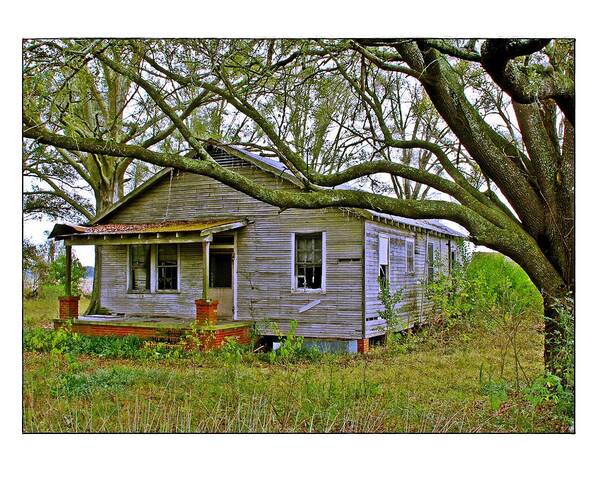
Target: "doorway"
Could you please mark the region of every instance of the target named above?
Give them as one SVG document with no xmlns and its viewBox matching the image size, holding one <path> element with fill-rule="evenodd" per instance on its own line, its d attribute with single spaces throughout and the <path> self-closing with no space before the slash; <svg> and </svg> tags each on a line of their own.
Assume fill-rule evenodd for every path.
<svg viewBox="0 0 600 480">
<path fill-rule="evenodd" d="M 217 316 L 220 321 L 232 321 L 234 311 L 233 296 L 233 250 L 215 250 L 211 249 L 209 259 L 210 263 L 209 272 L 209 295 L 211 299 L 219 301 L 217 309 Z"/>
</svg>

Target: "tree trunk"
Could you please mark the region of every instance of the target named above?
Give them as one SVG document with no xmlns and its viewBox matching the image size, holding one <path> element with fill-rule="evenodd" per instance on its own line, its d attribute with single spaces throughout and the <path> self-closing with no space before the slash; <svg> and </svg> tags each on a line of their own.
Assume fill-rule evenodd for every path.
<svg viewBox="0 0 600 480">
<path fill-rule="evenodd" d="M 100 297 L 100 275 L 102 259 L 101 246 L 94 246 L 95 254 L 93 287 L 89 305 L 85 312 L 85 315 L 91 315 L 100 313 L 101 306 Z M 110 188 L 106 188 L 95 192 L 96 198 L 96 215 L 113 204 L 113 198 L 118 187 L 113 183 Z"/>
<path fill-rule="evenodd" d="M 91 315 L 99 313 L 101 307 L 100 300 L 100 285 L 101 255 L 101 246 L 95 246 L 95 255 L 94 270 L 93 287 L 89 305 L 85 312 L 85 315 Z"/>
</svg>

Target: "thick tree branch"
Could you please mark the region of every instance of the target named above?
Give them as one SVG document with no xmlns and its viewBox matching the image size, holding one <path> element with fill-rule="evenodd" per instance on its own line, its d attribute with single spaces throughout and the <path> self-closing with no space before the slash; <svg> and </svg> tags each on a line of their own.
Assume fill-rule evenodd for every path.
<svg viewBox="0 0 600 480">
<path fill-rule="evenodd" d="M 436 49 L 441 53 L 447 54 L 451 56 L 465 60 L 479 62 L 481 59 L 481 55 L 478 53 L 472 50 L 463 49 L 451 44 L 448 41 L 439 39 L 426 39 L 421 41 L 423 44 Z"/>
<path fill-rule="evenodd" d="M 229 169 L 223 168 L 215 162 L 205 162 L 177 155 L 157 153 L 138 146 L 119 144 L 109 141 L 90 139 L 76 139 L 51 133 L 41 127 L 30 124 L 23 131 L 25 137 L 34 139 L 42 143 L 72 150 L 79 150 L 97 154 L 134 158 L 165 167 L 173 167 L 210 177 L 266 203 L 284 208 L 295 208 L 314 209 L 332 207 L 349 207 L 370 209 L 413 218 L 446 218 L 461 224 L 466 228 L 475 230 L 483 223 L 496 228 L 477 214 L 466 207 L 455 203 L 438 200 L 401 200 L 365 192 L 345 190 L 321 190 L 317 192 L 293 192 L 269 189 Z"/>
<path fill-rule="evenodd" d="M 575 92 L 574 81 L 566 76 L 560 76 L 555 72 L 544 68 L 538 65 L 532 66 L 520 66 L 512 60 L 520 56 L 529 55 L 543 49 L 551 41 L 547 40 L 519 40 L 495 39 L 484 42 L 481 51 L 481 64 L 494 81 L 515 101 L 526 104 L 549 98 L 554 99 L 565 115 L 574 126 L 575 119 Z"/>
</svg>

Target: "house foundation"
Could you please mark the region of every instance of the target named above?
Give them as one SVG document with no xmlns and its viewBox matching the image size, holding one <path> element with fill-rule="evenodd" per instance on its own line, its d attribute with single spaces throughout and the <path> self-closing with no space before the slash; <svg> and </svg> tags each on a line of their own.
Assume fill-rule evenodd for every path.
<svg viewBox="0 0 600 480">
<path fill-rule="evenodd" d="M 366 338 L 365 339 L 361 339 L 357 340 L 357 347 L 358 353 L 368 353 L 369 351 L 369 340 L 370 339 Z"/>
</svg>

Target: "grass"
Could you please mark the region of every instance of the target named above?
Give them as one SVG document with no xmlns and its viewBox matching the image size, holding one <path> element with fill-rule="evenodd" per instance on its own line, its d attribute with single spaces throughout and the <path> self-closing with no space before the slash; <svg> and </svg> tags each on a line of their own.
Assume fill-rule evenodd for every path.
<svg viewBox="0 0 600 480">
<path fill-rule="evenodd" d="M 516 333 L 512 329 L 515 347 L 507 350 L 504 329 L 481 326 L 456 326 L 450 330 L 431 327 L 398 339 L 385 347 L 375 347 L 366 355 L 336 355 L 302 356 L 291 362 L 270 363 L 268 354 L 258 355 L 228 347 L 224 352 L 196 353 L 177 359 L 150 349 L 150 355 L 131 355 L 132 348 L 139 348 L 139 342 L 121 339 L 78 340 L 73 346 L 40 352 L 28 347 L 24 353 L 23 428 L 25 432 L 561 432 L 569 430 L 570 420 L 558 413 L 552 401 L 530 401 L 528 386 L 543 373 L 543 342 L 540 315 L 531 315 L 521 323 Z M 44 300 L 26 300 L 25 305 L 26 327 L 42 325 L 50 317 Z M 516 352 L 520 366 L 514 361 Z"/>
<path fill-rule="evenodd" d="M 568 428 L 549 405 L 532 406 L 521 392 L 509 391 L 500 408 L 495 408 L 482 387 L 481 376 L 497 378 L 501 359 L 501 350 L 494 332 L 485 332 L 443 339 L 423 331 L 412 337 L 409 348 L 391 347 L 374 349 L 366 356 L 325 355 L 314 361 L 274 366 L 251 354 L 244 354 L 239 361 L 229 361 L 220 354 L 199 354 L 191 358 L 150 360 L 113 359 L 82 355 L 71 359 L 69 355 L 25 352 L 23 429 L 28 432 L 557 432 Z M 541 336 L 531 324 L 520 340 L 520 362 L 531 379 L 542 373 Z M 516 378 L 509 373 L 504 377 L 514 386 Z"/>
</svg>

